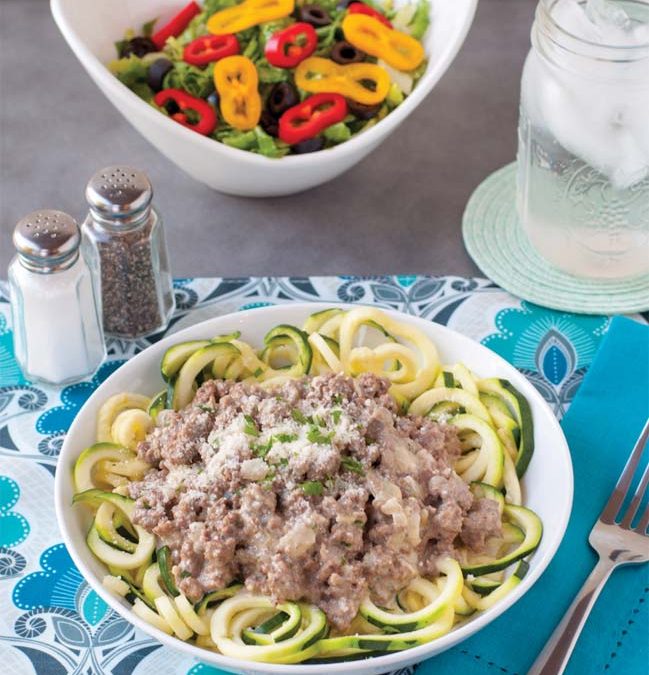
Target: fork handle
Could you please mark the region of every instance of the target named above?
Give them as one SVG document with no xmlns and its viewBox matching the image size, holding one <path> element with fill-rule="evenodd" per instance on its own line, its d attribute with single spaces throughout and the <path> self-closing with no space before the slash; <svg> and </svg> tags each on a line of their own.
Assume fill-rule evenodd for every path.
<svg viewBox="0 0 649 675">
<path fill-rule="evenodd" d="M 596 600 L 614 568 L 615 564 L 607 559 L 600 559 L 594 568 L 551 636 L 546 645 L 528 672 L 528 675 L 561 675 L 566 667 L 582 629 Z"/>
</svg>

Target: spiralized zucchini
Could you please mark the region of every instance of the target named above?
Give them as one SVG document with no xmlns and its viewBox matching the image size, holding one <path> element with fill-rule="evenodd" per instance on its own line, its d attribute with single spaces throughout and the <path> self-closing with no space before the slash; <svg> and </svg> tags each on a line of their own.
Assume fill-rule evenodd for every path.
<svg viewBox="0 0 649 675">
<path fill-rule="evenodd" d="M 135 409 L 129 409 L 118 414 L 111 426 L 111 437 L 114 442 L 130 450 L 135 450 L 139 442 L 144 439 L 153 426 L 153 420 L 145 410 Z"/>
<path fill-rule="evenodd" d="M 97 442 L 118 442 L 113 437 L 113 425 L 119 415 L 123 412 L 129 410 L 141 410 L 146 411 L 150 401 L 149 397 L 143 396 L 139 394 L 125 393 L 118 393 L 107 400 L 101 407 L 98 414 L 97 423 Z"/>
<path fill-rule="evenodd" d="M 526 400 L 509 382 L 495 378 L 481 379 L 460 363 L 441 366 L 435 344 L 418 329 L 377 309 L 360 307 L 349 311 L 333 308 L 312 314 L 302 327 L 278 325 L 266 335 L 263 348 L 256 350 L 237 333 L 176 344 L 163 357 L 160 371 L 166 387 L 152 398 L 133 393 L 115 394 L 99 409 L 96 444 L 81 452 L 74 469 L 76 501 L 92 508 L 95 515 L 86 541 L 97 558 L 108 566 L 103 586 L 132 603 L 134 614 L 165 633 L 226 655 L 250 661 L 287 664 L 311 660 L 344 659 L 411 648 L 442 636 L 475 612 L 487 610 L 518 585 L 528 569 L 526 560 L 540 544 L 543 524 L 535 513 L 524 507 L 520 481 L 534 448 L 533 420 Z M 206 378 L 248 380 L 271 386 L 293 378 L 330 372 L 356 376 L 367 371 L 388 378 L 391 392 L 403 411 L 455 426 L 462 451 L 453 469 L 469 484 L 475 497 L 494 500 L 502 519 L 502 534 L 487 540 L 484 554 L 458 548 L 458 559 L 438 560 L 439 576 L 433 579 L 415 578 L 394 597 L 393 609 L 379 608 L 367 596 L 346 635 L 329 635 L 328 619 L 318 607 L 297 601 L 275 605 L 271 598 L 250 594 L 241 583 L 209 592 L 195 606 L 175 587 L 170 549 L 156 541 L 155 537 L 132 522 L 133 502 L 126 495 L 129 481 L 140 480 L 149 468 L 134 452 L 155 424 L 162 424 L 164 407 L 178 410 L 191 403 L 195 391 Z"/>
</svg>

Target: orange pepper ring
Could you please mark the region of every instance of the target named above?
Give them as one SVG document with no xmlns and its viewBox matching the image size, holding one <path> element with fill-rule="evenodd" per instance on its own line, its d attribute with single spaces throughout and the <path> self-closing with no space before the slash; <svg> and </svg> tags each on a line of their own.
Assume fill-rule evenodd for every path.
<svg viewBox="0 0 649 675">
<path fill-rule="evenodd" d="M 241 3 L 218 11 L 209 18 L 206 25 L 208 31 L 214 35 L 218 35 L 238 32 L 265 22 L 276 20 L 288 16 L 294 11 L 295 0 L 245 0 Z"/>
<path fill-rule="evenodd" d="M 345 65 L 340 65 L 331 60 L 320 57 L 310 57 L 299 64 L 295 71 L 295 80 L 298 87 L 311 93 L 337 93 L 365 105 L 375 105 L 384 100 L 389 90 L 390 84 L 390 78 L 384 69 L 374 64 L 364 63 L 356 63 Z M 373 88 L 367 85 L 367 81 L 373 83 Z"/>
<path fill-rule="evenodd" d="M 258 123 L 261 116 L 261 98 L 258 91 L 258 77 L 256 68 L 251 60 L 244 56 L 236 55 L 222 59 L 215 64 L 214 71 L 214 83 L 220 97 L 220 103 L 221 113 L 226 122 L 235 128 L 244 131 L 253 129 Z"/>
<path fill-rule="evenodd" d="M 346 40 L 359 49 L 371 55 L 381 59 L 396 69 L 406 71 L 415 69 L 422 63 L 425 57 L 424 48 L 420 42 L 406 33 L 387 27 L 377 20 L 369 16 L 361 14 L 349 14 L 343 19 L 342 28 Z"/>
</svg>

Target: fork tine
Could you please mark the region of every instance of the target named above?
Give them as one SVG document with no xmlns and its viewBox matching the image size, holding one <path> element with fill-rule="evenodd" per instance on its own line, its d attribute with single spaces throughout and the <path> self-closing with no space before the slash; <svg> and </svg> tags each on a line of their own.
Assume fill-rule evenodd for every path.
<svg viewBox="0 0 649 675">
<path fill-rule="evenodd" d="M 613 524 L 616 516 L 627 493 L 633 477 L 640 460 L 643 450 L 649 436 L 649 419 L 648 419 L 642 432 L 639 437 L 620 477 L 605 507 L 600 516 L 601 521 L 608 524 Z"/>
<path fill-rule="evenodd" d="M 640 482 L 636 490 L 621 524 L 622 528 L 630 528 L 631 524 L 642 501 L 648 484 L 649 484 L 649 463 L 645 468 Z"/>
<path fill-rule="evenodd" d="M 641 534 L 646 534 L 647 529 L 649 526 L 649 504 L 648 504 L 638 524 L 633 530 Z"/>
</svg>

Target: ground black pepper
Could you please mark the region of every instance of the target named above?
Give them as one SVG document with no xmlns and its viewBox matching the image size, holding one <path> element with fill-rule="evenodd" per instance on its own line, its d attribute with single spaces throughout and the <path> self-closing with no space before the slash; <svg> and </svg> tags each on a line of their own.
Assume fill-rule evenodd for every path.
<svg viewBox="0 0 649 675">
<path fill-rule="evenodd" d="M 100 271 L 104 331 L 114 336 L 129 338 L 136 338 L 164 329 L 168 322 L 174 306 L 172 286 L 162 225 L 156 212 L 150 205 L 152 191 L 149 181 L 143 173 L 126 167 L 111 167 L 96 174 L 88 185 L 86 193 L 91 209 L 84 225 L 84 240 Z"/>
<path fill-rule="evenodd" d="M 136 336 L 150 332 L 160 325 L 162 321 L 153 261 L 153 253 L 150 240 L 151 226 L 148 224 L 136 231 L 117 234 L 97 242 L 100 261 L 103 307 L 103 323 L 105 332 L 119 335 Z"/>
</svg>

